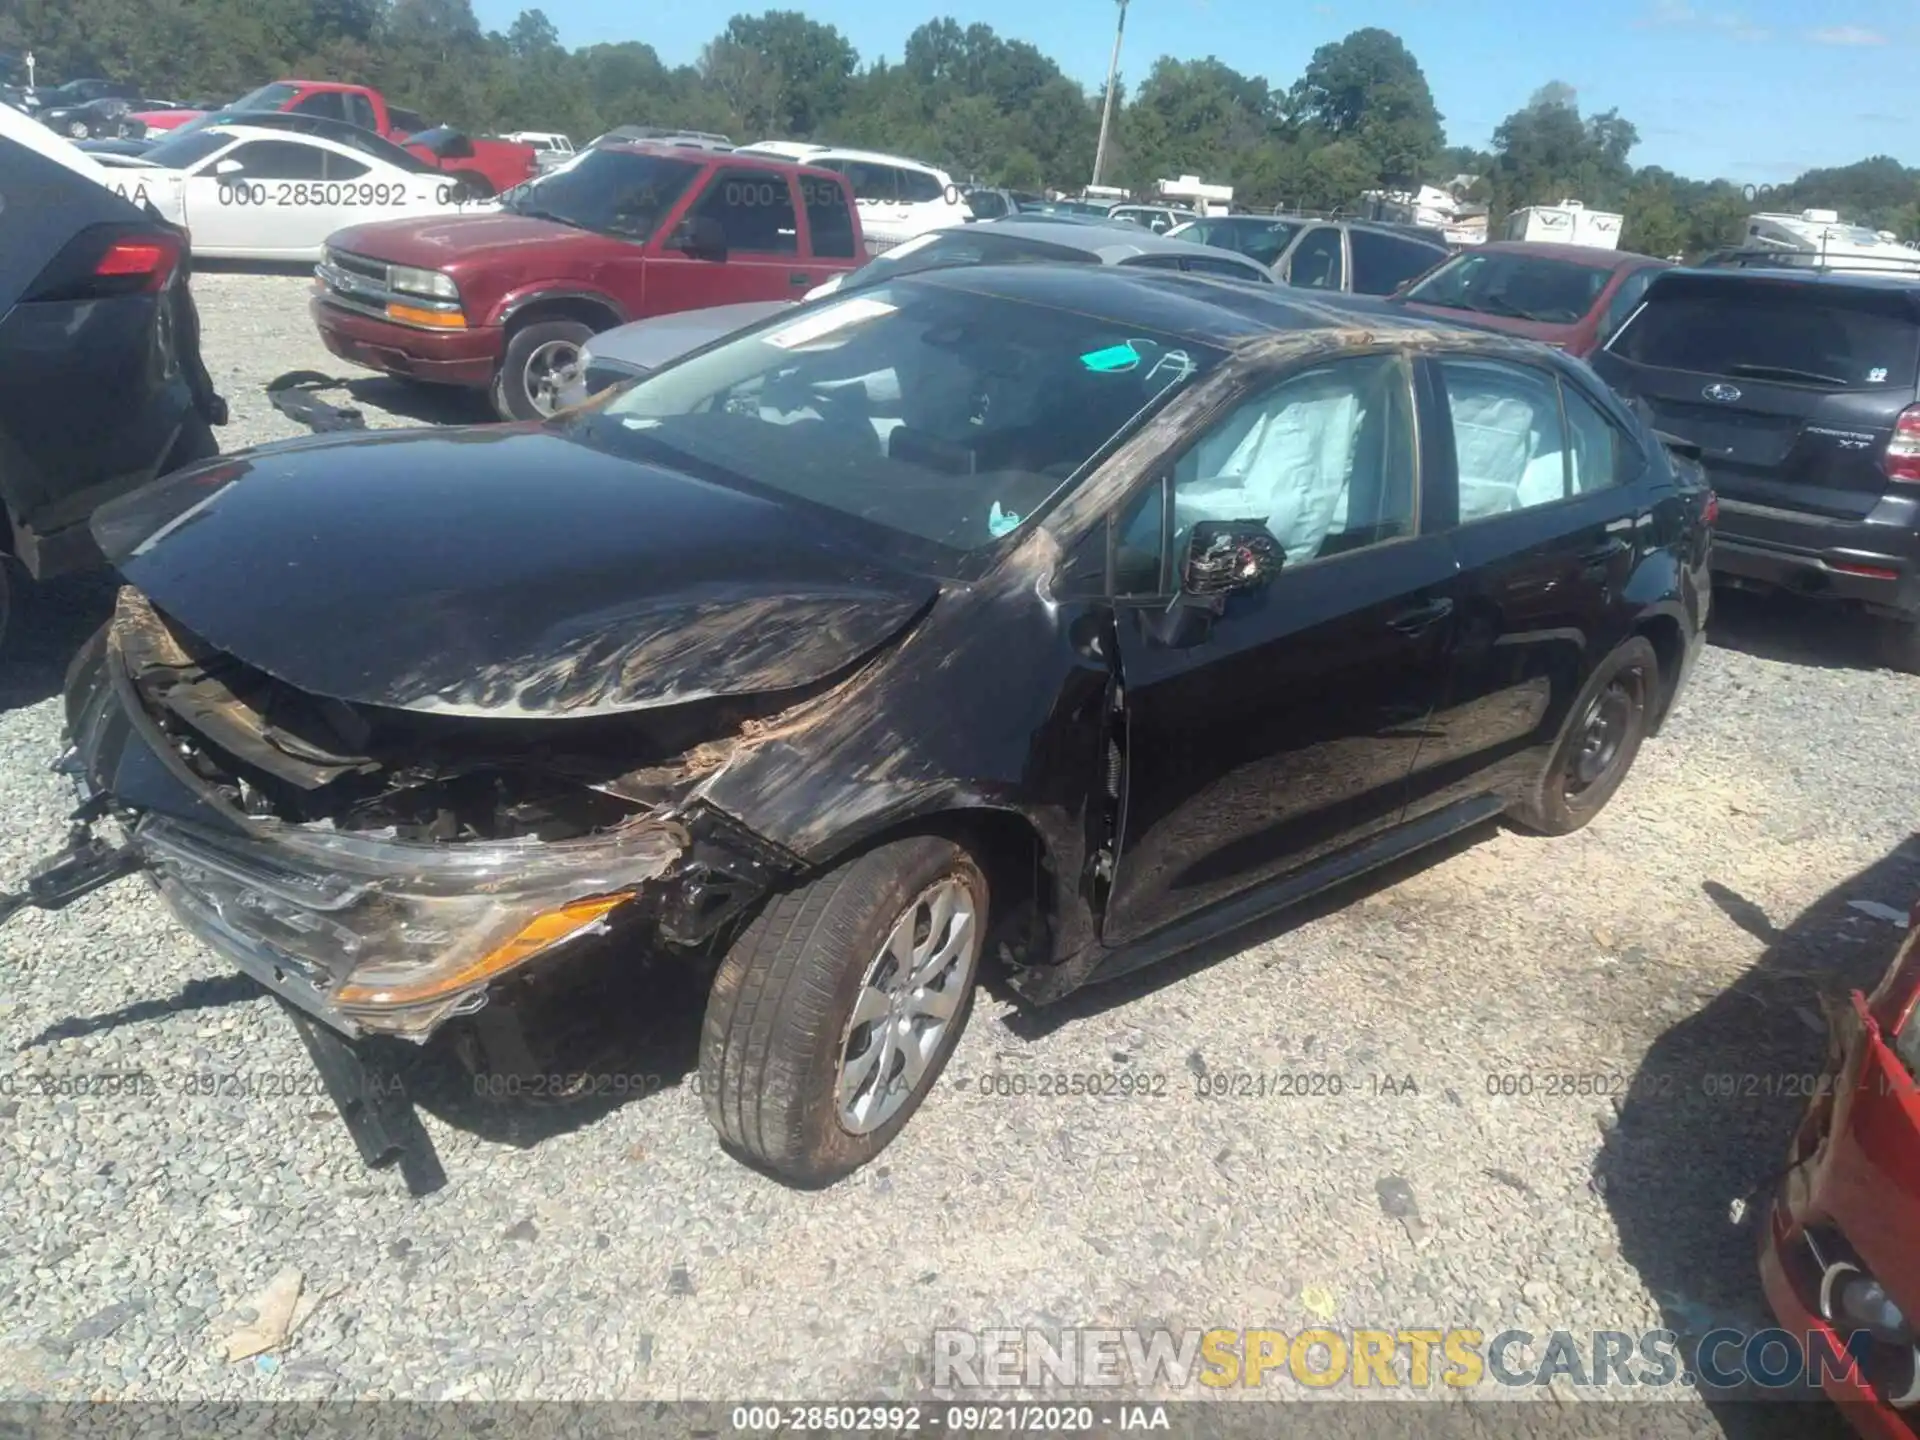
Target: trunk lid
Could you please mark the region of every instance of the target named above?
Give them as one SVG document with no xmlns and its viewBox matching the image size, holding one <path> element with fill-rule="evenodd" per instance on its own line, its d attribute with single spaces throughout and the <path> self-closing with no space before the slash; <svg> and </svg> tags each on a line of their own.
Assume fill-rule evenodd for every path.
<svg viewBox="0 0 1920 1440">
<path fill-rule="evenodd" d="M 1844 519 L 1860 519 L 1872 512 L 1889 488 L 1880 464 L 1900 412 L 1914 401 L 1920 366 L 1920 308 L 1904 289 L 1882 282 L 1850 283 L 1837 277 L 1776 277 L 1737 272 L 1698 272 L 1665 276 L 1650 287 L 1645 306 L 1594 358 L 1594 366 L 1617 390 L 1644 403 L 1652 425 L 1700 445 L 1703 464 L 1719 494 L 1739 502 Z"/>
<path fill-rule="evenodd" d="M 109 559 L 158 609 L 206 643 L 313 695 L 414 712 L 483 717 L 563 717 L 616 714 L 719 696 L 792 690 L 832 676 L 894 636 L 934 599 L 937 582 L 895 569 L 847 540 L 832 523 L 773 498 L 596 450 L 539 428 L 515 426 L 298 440 L 178 473 L 96 513 L 94 531 Z"/>
</svg>

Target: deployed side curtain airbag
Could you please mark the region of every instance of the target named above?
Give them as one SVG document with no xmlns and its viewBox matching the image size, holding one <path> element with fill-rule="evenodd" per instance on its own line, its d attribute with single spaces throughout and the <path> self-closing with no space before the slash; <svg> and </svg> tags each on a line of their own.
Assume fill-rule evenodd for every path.
<svg viewBox="0 0 1920 1440">
<path fill-rule="evenodd" d="M 1566 495 L 1566 456 L 1557 395 L 1551 380 L 1464 364 L 1448 364 L 1446 380 L 1454 433 L 1459 482 L 1459 515 L 1462 522 L 1551 502 Z"/>
</svg>

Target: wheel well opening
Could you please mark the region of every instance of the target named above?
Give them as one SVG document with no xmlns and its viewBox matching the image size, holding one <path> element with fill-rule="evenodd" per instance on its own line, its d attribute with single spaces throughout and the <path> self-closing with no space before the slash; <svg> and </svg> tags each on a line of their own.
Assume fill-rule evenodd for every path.
<svg viewBox="0 0 1920 1440">
<path fill-rule="evenodd" d="M 1659 666 L 1658 689 L 1654 711 L 1648 727 L 1648 734 L 1657 734 L 1665 720 L 1675 692 L 1685 652 L 1685 640 L 1679 623 L 1673 616 L 1651 616 L 1636 627 L 1636 633 L 1649 641 L 1655 651 Z"/>
<path fill-rule="evenodd" d="M 508 331 L 516 331 L 529 324 L 566 320 L 572 320 L 585 325 L 597 333 L 620 324 L 619 317 L 605 305 L 588 299 L 572 297 L 536 300 L 514 314 L 508 323 Z"/>
</svg>

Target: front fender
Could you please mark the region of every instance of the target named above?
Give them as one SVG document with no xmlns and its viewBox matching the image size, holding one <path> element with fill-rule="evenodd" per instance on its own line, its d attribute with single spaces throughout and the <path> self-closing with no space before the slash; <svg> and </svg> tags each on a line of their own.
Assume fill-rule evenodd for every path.
<svg viewBox="0 0 1920 1440">
<path fill-rule="evenodd" d="M 607 292 L 571 282 L 541 281 L 518 287 L 506 293 L 496 302 L 484 323 L 490 326 L 505 326 L 533 305 L 553 301 L 565 301 L 592 305 L 606 312 L 608 319 L 603 329 L 627 323 L 631 317 L 624 306 Z"/>
</svg>

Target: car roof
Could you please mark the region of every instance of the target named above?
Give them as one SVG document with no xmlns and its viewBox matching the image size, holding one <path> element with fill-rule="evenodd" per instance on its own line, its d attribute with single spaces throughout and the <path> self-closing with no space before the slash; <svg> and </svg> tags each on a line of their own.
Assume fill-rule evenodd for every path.
<svg viewBox="0 0 1920 1440">
<path fill-rule="evenodd" d="M 627 151 L 683 160 L 692 165 L 723 165 L 740 157 L 740 151 L 711 149 L 659 139 L 631 140 L 619 139 L 604 143 L 596 143 L 592 149 Z M 808 160 L 790 159 L 770 154 L 747 154 L 744 159 L 756 165 L 766 165 L 782 170 L 788 170 L 838 182 L 843 179 L 837 172 L 813 166 Z"/>
<path fill-rule="evenodd" d="M 1920 310 L 1920 277 L 1903 274 L 1805 269 L 1796 267 L 1669 267 L 1658 283 L 1668 292 L 1680 288 L 1696 291 L 1722 287 L 1735 288 L 1758 285 L 1779 288 L 1783 286 L 1846 290 L 1861 290 L 1906 297 Z"/>
<path fill-rule="evenodd" d="M 1230 347 L 1279 332 L 1352 328 L 1387 333 L 1442 333 L 1485 342 L 1489 348 L 1512 349 L 1513 337 L 1444 319 L 1416 314 L 1374 298 L 1299 291 L 1282 286 L 1254 286 L 1197 274 L 1134 267 L 1012 265 L 935 268 L 902 276 L 894 284 L 932 284 L 985 296 L 1074 311 L 1120 325 L 1135 325 L 1199 343 Z"/>
<path fill-rule="evenodd" d="M 1582 264 L 1594 269 L 1616 269 L 1640 265 L 1671 266 L 1671 262 L 1629 251 L 1603 249 L 1598 247 L 1567 243 L 1528 241 L 1491 241 L 1467 247 L 1465 253 L 1516 253 Z"/>
<path fill-rule="evenodd" d="M 808 144 L 797 142 L 762 142 L 740 148 L 763 153 L 783 153 L 813 159 L 828 157 L 877 164 L 905 166 L 934 174 L 945 174 L 938 166 L 909 156 L 840 146 Z"/>
</svg>

